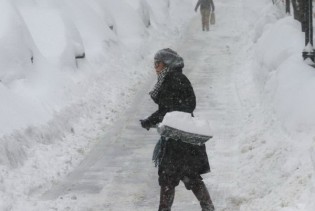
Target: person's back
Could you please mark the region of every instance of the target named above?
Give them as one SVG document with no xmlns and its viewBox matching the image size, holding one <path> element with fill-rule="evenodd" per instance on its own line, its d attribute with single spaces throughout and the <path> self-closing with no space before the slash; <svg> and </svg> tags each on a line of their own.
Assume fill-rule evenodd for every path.
<svg viewBox="0 0 315 211">
<path fill-rule="evenodd" d="M 200 8 L 201 10 L 205 9 L 214 11 L 214 5 L 213 0 L 199 0 L 197 3 L 197 8 L 200 4 Z"/>
<path fill-rule="evenodd" d="M 200 4 L 201 9 L 209 9 L 210 7 L 210 0 L 201 0 L 201 6 Z"/>
</svg>

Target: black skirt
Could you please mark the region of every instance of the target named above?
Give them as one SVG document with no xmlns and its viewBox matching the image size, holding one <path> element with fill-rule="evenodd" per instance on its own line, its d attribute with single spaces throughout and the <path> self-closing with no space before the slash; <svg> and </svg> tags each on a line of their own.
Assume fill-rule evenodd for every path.
<svg viewBox="0 0 315 211">
<path fill-rule="evenodd" d="M 204 145 L 199 146 L 186 143 L 179 140 L 168 139 L 162 136 L 156 145 L 154 150 L 153 157 L 155 164 L 159 169 L 159 171 L 172 172 L 176 171 L 179 172 L 183 172 L 183 174 L 191 175 L 192 174 L 202 174 L 210 172 L 210 166 L 208 161 L 208 157 L 206 151 L 206 146 Z"/>
</svg>

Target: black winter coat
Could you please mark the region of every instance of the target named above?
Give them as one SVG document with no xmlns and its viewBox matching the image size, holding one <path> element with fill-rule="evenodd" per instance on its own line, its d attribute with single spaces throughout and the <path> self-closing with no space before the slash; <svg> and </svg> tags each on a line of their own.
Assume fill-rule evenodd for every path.
<svg viewBox="0 0 315 211">
<path fill-rule="evenodd" d="M 175 111 L 179 111 L 191 113 L 193 112 L 196 106 L 196 100 L 194 92 L 190 82 L 187 77 L 183 74 L 181 68 L 176 70 L 173 70 L 166 75 L 159 92 L 155 101 L 158 105 L 158 110 L 151 115 L 147 120 L 153 125 L 154 125 L 162 121 L 167 112 Z M 165 149 L 163 157 L 159 167 L 159 171 L 164 170 L 172 172 L 177 171 L 185 172 L 185 174 L 202 174 L 210 172 L 210 168 L 205 145 L 199 146 L 185 143 L 181 141 L 177 141 L 169 138 L 164 144 Z"/>
</svg>

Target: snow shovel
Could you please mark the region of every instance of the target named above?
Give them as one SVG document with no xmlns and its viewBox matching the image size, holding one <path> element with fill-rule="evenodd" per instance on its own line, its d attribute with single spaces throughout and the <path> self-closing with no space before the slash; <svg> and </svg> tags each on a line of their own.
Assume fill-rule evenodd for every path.
<svg viewBox="0 0 315 211">
<path fill-rule="evenodd" d="M 162 136 L 176 140 L 179 140 L 184 142 L 187 143 L 195 145 L 202 145 L 210 139 L 212 138 L 212 136 L 204 135 L 188 132 L 175 128 L 165 125 L 161 125 L 163 126 L 158 126 L 157 129 L 158 133 Z"/>
</svg>

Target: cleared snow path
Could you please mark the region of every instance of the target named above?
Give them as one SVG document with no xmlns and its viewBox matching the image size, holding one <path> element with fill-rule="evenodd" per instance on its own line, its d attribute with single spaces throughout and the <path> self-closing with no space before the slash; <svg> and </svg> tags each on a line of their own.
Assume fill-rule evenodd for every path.
<svg viewBox="0 0 315 211">
<path fill-rule="evenodd" d="M 217 21 L 216 25 L 211 27 L 210 32 L 201 32 L 199 13 L 188 27 L 186 33 L 174 48 L 183 56 L 186 64 L 184 71 L 191 81 L 197 96 L 197 104 L 196 115 L 210 120 L 212 125 L 214 138 L 207 143 L 207 148 L 212 172 L 203 176 L 208 187 L 217 211 L 238 210 L 237 203 L 233 199 L 238 166 L 238 142 L 237 137 L 242 129 L 244 112 L 242 108 L 235 89 L 236 71 L 238 63 L 236 60 L 238 51 L 236 43 L 242 38 L 241 27 L 244 20 L 238 19 L 242 8 L 238 5 L 240 1 L 229 1 L 225 0 L 216 4 L 217 11 L 216 15 Z M 157 169 L 153 167 L 151 157 L 153 149 L 158 138 L 158 134 L 154 130 L 146 131 L 140 127 L 139 120 L 152 113 L 156 108 L 147 95 L 149 88 L 155 81 L 151 81 L 139 94 L 131 108 L 120 122 L 103 136 L 99 138 L 99 143 L 79 166 L 62 181 L 43 196 L 49 206 L 49 210 L 101 211 L 140 211 L 157 210 L 159 198 L 159 188 L 157 180 Z M 200 210 L 199 204 L 191 192 L 187 191 L 181 183 L 177 188 L 173 210 L 195 211 Z"/>
</svg>

